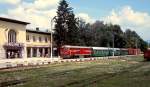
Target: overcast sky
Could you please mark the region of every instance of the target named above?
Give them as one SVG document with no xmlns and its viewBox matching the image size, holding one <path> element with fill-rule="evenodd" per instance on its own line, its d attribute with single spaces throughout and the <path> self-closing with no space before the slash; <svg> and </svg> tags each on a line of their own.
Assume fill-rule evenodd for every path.
<svg viewBox="0 0 150 87">
<path fill-rule="evenodd" d="M 81 17 L 87 22 L 93 23 L 96 20 L 104 21 L 106 23 L 110 23 L 117 24 L 121 25 L 122 29 L 124 30 L 128 28 L 134 30 L 145 40 L 150 40 L 150 0 L 67 0 L 71 7 L 73 7 L 74 13 L 75 13 L 77 17 Z M 56 15 L 56 11 L 58 4 L 58 2 L 61 0 L 0 0 L 0 16 L 2 17 L 6 17 L 20 20 L 29 22 L 31 23 L 28 27 L 28 28 L 32 28 L 39 27 L 43 29 L 46 29 L 50 27 L 50 20 Z"/>
</svg>

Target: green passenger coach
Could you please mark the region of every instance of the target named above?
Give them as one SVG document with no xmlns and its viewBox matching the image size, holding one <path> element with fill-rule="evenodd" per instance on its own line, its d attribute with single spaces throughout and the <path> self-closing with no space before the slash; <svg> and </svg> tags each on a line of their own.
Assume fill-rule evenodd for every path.
<svg viewBox="0 0 150 87">
<path fill-rule="evenodd" d="M 122 49 L 124 48 L 120 49 L 121 55 L 128 55 L 128 49 Z"/>
<path fill-rule="evenodd" d="M 128 55 L 128 49 L 125 49 L 121 48 L 123 49 L 118 48 L 114 48 L 100 47 L 92 47 L 92 55 L 90 56 L 95 57 L 100 57 L 113 56 L 113 50 L 114 52 L 114 56 L 127 55 Z"/>
<path fill-rule="evenodd" d="M 114 51 L 114 56 L 119 56 L 121 53 L 119 48 L 112 48 Z"/>
<path fill-rule="evenodd" d="M 112 56 L 112 54 L 113 50 L 109 48 L 101 47 L 93 47 L 92 46 L 93 50 L 92 56 L 95 57 L 99 57 Z"/>
</svg>

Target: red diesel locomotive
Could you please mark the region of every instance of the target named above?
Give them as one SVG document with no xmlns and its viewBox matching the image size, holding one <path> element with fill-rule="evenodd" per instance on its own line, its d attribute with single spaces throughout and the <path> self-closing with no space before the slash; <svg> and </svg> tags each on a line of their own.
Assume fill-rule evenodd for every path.
<svg viewBox="0 0 150 87">
<path fill-rule="evenodd" d="M 77 46 L 73 46 L 65 45 L 61 47 L 60 51 L 60 55 L 64 58 L 69 58 L 72 57 L 70 58 L 79 57 L 88 57 L 92 54 L 92 50 L 91 47 L 87 47 Z"/>
</svg>

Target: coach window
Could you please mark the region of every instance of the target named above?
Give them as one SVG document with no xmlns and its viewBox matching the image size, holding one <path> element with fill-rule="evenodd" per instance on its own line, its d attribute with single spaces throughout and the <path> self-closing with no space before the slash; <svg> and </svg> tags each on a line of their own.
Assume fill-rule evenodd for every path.
<svg viewBox="0 0 150 87">
<path fill-rule="evenodd" d="M 10 30 L 8 33 L 8 42 L 11 43 L 16 43 L 16 32 L 14 30 Z"/>
</svg>

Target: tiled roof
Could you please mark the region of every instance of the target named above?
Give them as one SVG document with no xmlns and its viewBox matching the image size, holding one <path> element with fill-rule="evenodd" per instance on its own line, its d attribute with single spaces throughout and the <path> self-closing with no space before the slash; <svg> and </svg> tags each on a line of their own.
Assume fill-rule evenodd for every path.
<svg viewBox="0 0 150 87">
<path fill-rule="evenodd" d="M 25 25 L 30 24 L 30 23 L 18 20 L 8 18 L 0 17 L 0 20 L 3 21 L 15 23 L 21 24 Z"/>
<path fill-rule="evenodd" d="M 41 34 L 45 34 L 50 35 L 52 33 L 49 32 L 37 30 L 26 29 L 26 32 L 33 33 Z"/>
</svg>

